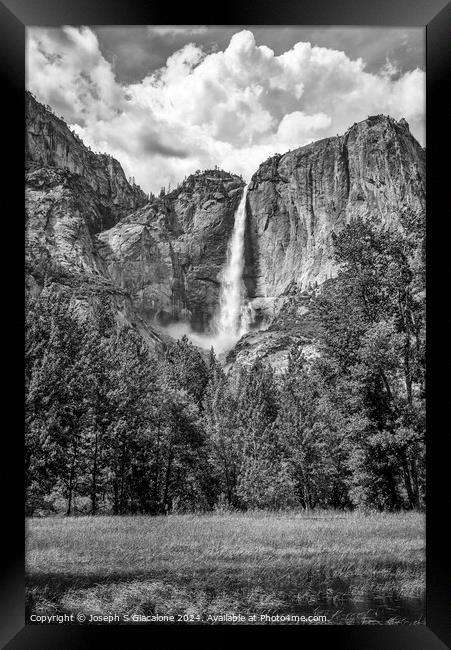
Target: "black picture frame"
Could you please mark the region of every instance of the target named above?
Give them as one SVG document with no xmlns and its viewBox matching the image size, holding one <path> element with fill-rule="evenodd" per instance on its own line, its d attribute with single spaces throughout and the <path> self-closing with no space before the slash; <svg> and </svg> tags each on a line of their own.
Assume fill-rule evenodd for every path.
<svg viewBox="0 0 451 650">
<path fill-rule="evenodd" d="M 179 8 L 172 4 L 145 0 L 5 0 L 0 5 L 0 63 L 2 70 L 3 141 L 8 136 L 11 140 L 3 148 L 3 157 L 7 164 L 3 176 L 2 204 L 8 199 L 10 208 L 3 210 L 4 244 L 15 260 L 4 269 L 4 319 L 10 330 L 4 337 L 4 354 L 14 341 L 15 362 L 4 366 L 9 391 L 3 418 L 3 457 L 10 470 L 2 495 L 4 559 L 6 566 L 1 579 L 1 645 L 12 650 L 36 648 L 52 649 L 102 647 L 111 639 L 125 647 L 140 647 L 154 640 L 156 633 L 164 633 L 165 643 L 170 645 L 176 637 L 186 642 L 191 636 L 207 645 L 226 646 L 245 636 L 254 645 L 262 640 L 285 644 L 285 634 L 290 633 L 290 642 L 308 647 L 316 644 L 353 650 L 387 649 L 424 650 L 451 647 L 451 577 L 448 538 L 445 534 L 450 478 L 445 445 L 449 383 L 440 376 L 440 366 L 449 371 L 449 321 L 439 308 L 446 305 L 447 250 L 449 241 L 444 232 L 449 212 L 447 190 L 448 165 L 440 160 L 449 126 L 449 109 L 444 100 L 449 76 L 451 8 L 444 0 L 286 0 L 279 2 L 269 0 L 216 3 L 208 9 L 199 4 L 185 3 Z M 24 623 L 24 560 L 23 421 L 19 416 L 23 407 L 23 296 L 24 278 L 23 263 L 24 159 L 21 139 L 24 125 L 25 53 L 25 26 L 30 25 L 56 26 L 65 24 L 108 25 L 175 24 L 242 25 L 289 25 L 422 26 L 426 31 L 427 137 L 427 354 L 428 376 L 427 416 L 427 610 L 425 626 L 306 626 L 291 628 L 281 626 L 245 627 L 175 627 L 125 626 L 121 627 L 29 626 Z"/>
</svg>

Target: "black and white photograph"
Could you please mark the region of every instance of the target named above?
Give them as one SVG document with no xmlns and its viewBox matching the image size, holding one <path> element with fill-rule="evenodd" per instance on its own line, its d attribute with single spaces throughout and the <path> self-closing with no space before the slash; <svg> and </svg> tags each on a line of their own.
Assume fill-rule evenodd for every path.
<svg viewBox="0 0 451 650">
<path fill-rule="evenodd" d="M 25 159 L 25 515 L 25 622 L 31 625 L 240 625 L 341 626 L 426 625 L 426 320 L 426 109 L 425 27 L 262 25 L 96 25 L 26 26 Z"/>
</svg>

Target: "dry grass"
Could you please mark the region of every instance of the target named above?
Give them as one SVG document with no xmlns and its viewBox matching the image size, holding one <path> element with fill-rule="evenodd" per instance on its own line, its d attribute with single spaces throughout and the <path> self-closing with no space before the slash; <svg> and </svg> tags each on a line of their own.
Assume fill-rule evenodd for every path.
<svg viewBox="0 0 451 650">
<path fill-rule="evenodd" d="M 329 623 L 381 623 L 422 622 L 424 613 L 425 563 L 424 516 L 418 513 L 374 514 L 324 512 L 311 514 L 286 514 L 260 513 L 205 515 L 174 515 L 166 517 L 97 517 L 29 519 L 27 525 L 27 575 L 28 613 L 138 614 L 189 614 L 203 618 L 224 613 L 259 614 L 327 614 Z"/>
</svg>

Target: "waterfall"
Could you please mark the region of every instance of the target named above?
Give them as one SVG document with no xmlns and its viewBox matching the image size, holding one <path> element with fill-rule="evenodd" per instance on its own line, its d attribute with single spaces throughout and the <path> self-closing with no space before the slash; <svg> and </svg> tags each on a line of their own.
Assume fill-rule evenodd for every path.
<svg viewBox="0 0 451 650">
<path fill-rule="evenodd" d="M 240 203 L 235 213 L 233 230 L 228 247 L 226 264 L 221 275 L 221 284 L 219 302 L 219 310 L 216 320 L 216 331 L 219 341 L 219 347 L 224 349 L 232 345 L 247 331 L 250 320 L 250 313 L 245 297 L 245 288 L 242 276 L 244 265 L 244 239 L 246 220 L 246 207 L 247 187 L 245 185 Z"/>
<path fill-rule="evenodd" d="M 211 326 L 208 332 L 200 334 L 193 331 L 188 323 L 181 323 L 170 325 L 166 329 L 170 336 L 178 339 L 185 335 L 197 346 L 207 350 L 212 347 L 220 354 L 229 351 L 234 345 L 248 330 L 253 318 L 252 309 L 246 298 L 246 292 L 243 280 L 244 258 L 244 244 L 246 221 L 246 208 L 247 186 L 245 186 L 239 205 L 234 216 L 234 225 L 227 249 L 226 262 L 220 276 L 219 304 Z"/>
</svg>

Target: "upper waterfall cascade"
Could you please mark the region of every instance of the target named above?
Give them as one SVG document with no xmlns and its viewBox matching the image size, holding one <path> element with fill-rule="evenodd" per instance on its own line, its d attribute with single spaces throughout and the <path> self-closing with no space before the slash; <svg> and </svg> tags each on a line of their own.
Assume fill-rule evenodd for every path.
<svg viewBox="0 0 451 650">
<path fill-rule="evenodd" d="M 228 247 L 226 264 L 221 275 L 221 284 L 219 302 L 219 309 L 216 321 L 216 331 L 219 339 L 225 347 L 239 339 L 249 328 L 251 317 L 251 311 L 246 298 L 246 292 L 243 280 L 244 258 L 244 241 L 245 237 L 247 186 L 245 186 L 241 200 L 234 217 L 234 226 Z"/>
</svg>

